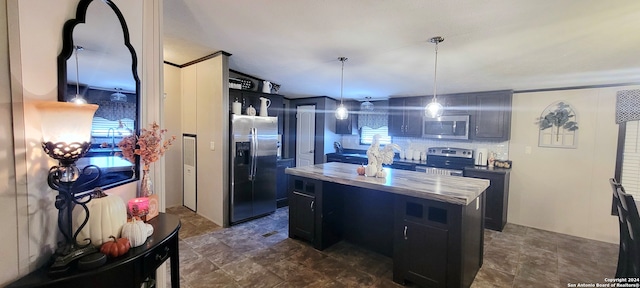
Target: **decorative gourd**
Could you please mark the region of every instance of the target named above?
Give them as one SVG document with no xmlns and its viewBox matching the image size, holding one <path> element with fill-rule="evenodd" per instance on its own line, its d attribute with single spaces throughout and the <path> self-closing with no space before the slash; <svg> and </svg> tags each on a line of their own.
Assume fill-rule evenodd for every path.
<svg viewBox="0 0 640 288">
<path fill-rule="evenodd" d="M 110 196 L 106 194 L 99 188 L 92 195 L 92 199 L 86 204 L 89 211 L 89 219 L 87 223 L 79 233 L 76 239 L 79 243 L 86 243 L 82 240 L 89 238 L 91 243 L 97 247 L 105 242 L 109 241 L 110 236 L 120 237 L 121 227 L 127 222 L 127 212 L 125 203 L 119 196 L 115 195 Z M 76 231 L 85 219 L 86 212 L 81 205 L 76 205 L 73 211 L 73 231 Z"/>
<path fill-rule="evenodd" d="M 148 236 L 150 236 L 153 232 L 153 228 L 152 226 L 132 217 L 131 222 L 127 222 L 122 229 L 122 237 L 128 238 L 130 242 L 132 247 L 137 247 L 144 244 Z"/>
<path fill-rule="evenodd" d="M 365 168 L 364 166 L 360 166 L 358 167 L 357 168 L 357 174 L 360 175 L 365 175 Z"/>
<path fill-rule="evenodd" d="M 110 257 L 115 258 L 125 254 L 128 252 L 131 246 L 129 240 L 126 238 L 116 238 L 112 236 L 109 237 L 114 241 L 105 241 L 100 248 L 100 252 Z"/>
</svg>

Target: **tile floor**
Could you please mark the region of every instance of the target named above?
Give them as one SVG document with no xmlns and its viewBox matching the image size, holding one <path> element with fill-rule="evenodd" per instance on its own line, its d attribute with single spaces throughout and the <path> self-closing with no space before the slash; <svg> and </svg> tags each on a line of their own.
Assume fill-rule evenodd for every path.
<svg viewBox="0 0 640 288">
<path fill-rule="evenodd" d="M 284 207 L 265 217 L 228 228 L 222 228 L 183 207 L 167 208 L 167 213 L 179 215 L 183 223 L 179 233 L 180 243 L 180 277 L 181 287 L 193 288 L 208 287 L 402 287 L 392 281 L 392 259 L 366 250 L 343 241 L 323 251 L 317 251 L 306 243 L 288 238 L 288 208 Z M 502 233 L 486 229 L 484 263 L 471 287 L 568 287 L 567 283 L 604 283 L 604 277 L 614 278 L 616 268 L 618 245 L 585 239 L 512 224 L 508 224 Z"/>
</svg>

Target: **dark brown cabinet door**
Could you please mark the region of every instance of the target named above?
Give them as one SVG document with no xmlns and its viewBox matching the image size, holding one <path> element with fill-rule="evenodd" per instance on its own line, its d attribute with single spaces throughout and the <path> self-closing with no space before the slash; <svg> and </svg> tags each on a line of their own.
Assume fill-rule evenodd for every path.
<svg viewBox="0 0 640 288">
<path fill-rule="evenodd" d="M 404 221 L 403 231 L 403 242 L 401 246 L 407 278 L 412 280 L 419 285 L 429 287 L 445 287 L 447 271 L 447 255 L 448 231 L 441 229 L 408 221 Z"/>
<path fill-rule="evenodd" d="M 400 98 L 391 98 L 388 105 L 389 109 L 388 114 L 389 112 L 388 121 L 388 134 L 391 136 L 403 136 L 405 128 L 404 117 L 404 99 Z"/>
<path fill-rule="evenodd" d="M 485 208 L 485 228 L 498 231 L 502 231 L 507 221 L 509 186 L 510 173 L 497 173 L 472 170 L 464 170 L 464 177 L 469 177 L 489 180 L 490 184 L 485 193 L 486 197 Z"/>
<path fill-rule="evenodd" d="M 290 233 L 291 234 L 302 239 L 313 242 L 315 237 L 315 196 L 303 193 L 294 190 L 290 195 L 289 200 Z"/>
<path fill-rule="evenodd" d="M 469 115 L 470 113 L 471 106 L 469 102 L 469 98 L 470 98 L 468 94 L 450 94 L 448 95 L 438 96 L 438 102 L 442 97 L 442 101 L 444 108 L 443 115 Z"/>
<path fill-rule="evenodd" d="M 395 98 L 389 99 L 389 103 L 388 134 L 391 136 L 420 137 L 422 133 L 422 119 L 424 111 L 423 102 L 424 97 L 409 97 L 405 98 Z"/>
<path fill-rule="evenodd" d="M 293 166 L 293 159 L 288 159 L 284 160 L 277 160 L 277 174 L 276 195 L 276 199 L 277 209 L 288 205 L 288 195 L 287 191 L 289 182 L 289 175 L 285 173 L 285 169 Z"/>
<path fill-rule="evenodd" d="M 454 283 L 447 283 L 448 278 L 454 275 L 447 275 L 451 273 L 449 262 L 456 252 L 451 250 L 451 243 L 455 242 L 455 236 L 450 235 L 449 230 L 455 222 L 453 212 L 444 205 L 435 201 L 401 196 L 396 196 L 395 202 L 394 247 L 394 282 L 403 283 L 407 280 L 421 287 L 447 287 L 448 284 L 454 288 Z"/>
<path fill-rule="evenodd" d="M 405 122 L 406 128 L 404 136 L 421 137 L 422 133 L 422 129 L 423 119 L 424 112 L 423 97 L 410 97 L 405 99 L 404 108 L 405 106 Z"/>
<path fill-rule="evenodd" d="M 504 141 L 509 140 L 510 136 L 511 113 L 512 91 L 499 91 L 497 92 L 489 92 L 476 94 L 474 98 L 476 107 L 475 112 L 474 122 L 470 130 L 470 139 L 481 140 Z"/>
</svg>

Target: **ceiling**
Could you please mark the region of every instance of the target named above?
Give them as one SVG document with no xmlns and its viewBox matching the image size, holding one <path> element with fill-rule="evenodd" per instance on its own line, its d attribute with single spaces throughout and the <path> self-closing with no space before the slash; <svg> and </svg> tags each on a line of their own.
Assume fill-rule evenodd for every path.
<svg viewBox="0 0 640 288">
<path fill-rule="evenodd" d="M 446 39 L 438 47 L 437 94 L 508 89 L 525 90 L 627 83 L 640 83 L 640 1 L 630 0 L 612 2 L 597 0 L 532 1 L 524 0 L 491 0 L 485 1 L 435 0 L 302 0 L 238 1 L 216 0 L 166 0 L 164 4 L 164 60 L 180 65 L 221 50 L 231 53 L 229 68 L 282 85 L 279 93 L 291 98 L 318 96 L 340 97 L 341 55 L 349 58 L 344 67 L 344 98 L 362 100 L 369 96 L 375 100 L 398 96 L 429 95 L 433 94 L 435 46 L 427 40 L 434 36 L 442 36 Z"/>
</svg>

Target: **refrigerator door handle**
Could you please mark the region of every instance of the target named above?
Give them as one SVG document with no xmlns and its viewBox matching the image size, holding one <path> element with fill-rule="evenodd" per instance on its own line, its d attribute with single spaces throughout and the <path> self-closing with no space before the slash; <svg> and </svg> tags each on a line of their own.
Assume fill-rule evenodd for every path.
<svg viewBox="0 0 640 288">
<path fill-rule="evenodd" d="M 257 128 L 253 127 L 252 130 L 252 139 L 252 145 L 253 143 L 252 152 L 252 157 L 251 161 L 252 161 L 251 169 L 252 180 L 255 180 L 257 169 L 257 160 L 258 140 L 258 133 Z"/>
<path fill-rule="evenodd" d="M 256 154 L 255 147 L 255 139 L 254 128 L 251 128 L 249 132 L 249 139 L 250 143 L 249 152 L 249 161 L 250 161 L 248 177 L 249 181 L 253 181 L 254 179 L 253 168 L 255 164 L 254 157 L 255 152 Z"/>
</svg>

